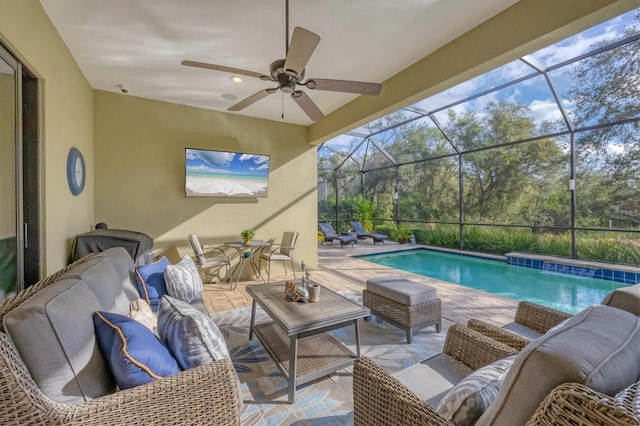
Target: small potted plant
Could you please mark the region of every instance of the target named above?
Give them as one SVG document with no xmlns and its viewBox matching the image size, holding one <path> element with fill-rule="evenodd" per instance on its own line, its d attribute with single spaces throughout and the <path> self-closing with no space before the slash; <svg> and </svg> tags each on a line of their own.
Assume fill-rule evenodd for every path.
<svg viewBox="0 0 640 426">
<path fill-rule="evenodd" d="M 399 225 L 392 233 L 392 237 L 400 244 L 404 244 L 408 241 L 409 241 L 411 235 L 411 231 L 409 227 L 405 225 Z"/>
<path fill-rule="evenodd" d="M 244 229 L 240 234 L 245 244 L 249 244 L 254 236 L 255 235 L 255 231 L 251 229 Z"/>
</svg>

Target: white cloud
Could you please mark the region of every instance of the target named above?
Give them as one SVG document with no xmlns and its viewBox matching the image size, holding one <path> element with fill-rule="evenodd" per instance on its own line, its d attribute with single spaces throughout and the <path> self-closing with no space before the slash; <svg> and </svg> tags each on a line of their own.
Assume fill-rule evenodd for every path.
<svg viewBox="0 0 640 426">
<path fill-rule="evenodd" d="M 248 154 L 242 154 L 239 159 L 241 161 L 253 161 L 256 165 L 265 164 L 268 166 L 269 158 L 269 156 L 260 155 Z"/>
<path fill-rule="evenodd" d="M 214 151 L 196 150 L 198 151 L 193 150 L 194 154 L 199 158 L 204 161 L 210 164 L 217 166 L 225 166 L 229 164 L 233 159 L 234 155 L 233 153 Z"/>
<path fill-rule="evenodd" d="M 529 108 L 532 113 L 534 117 L 534 121 L 537 123 L 544 121 L 554 121 L 562 118 L 561 113 L 555 101 L 547 99 L 548 100 L 534 100 L 529 104 Z"/>
</svg>

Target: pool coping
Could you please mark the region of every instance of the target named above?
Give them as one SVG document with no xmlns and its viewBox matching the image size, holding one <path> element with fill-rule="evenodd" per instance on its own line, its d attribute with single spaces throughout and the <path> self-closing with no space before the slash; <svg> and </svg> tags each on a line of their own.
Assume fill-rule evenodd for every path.
<svg viewBox="0 0 640 426">
<path fill-rule="evenodd" d="M 548 272 L 598 279 L 605 281 L 613 281 L 628 285 L 640 284 L 640 267 L 635 267 L 631 265 L 615 264 L 578 259 L 572 259 L 547 255 L 516 252 L 510 252 L 503 256 L 423 245 L 417 245 L 397 250 L 392 250 L 370 254 L 355 255 L 354 258 L 358 258 L 376 255 L 396 253 L 417 250 L 429 250 L 476 258 L 505 262 L 509 265 L 528 268 L 538 269 Z"/>
</svg>

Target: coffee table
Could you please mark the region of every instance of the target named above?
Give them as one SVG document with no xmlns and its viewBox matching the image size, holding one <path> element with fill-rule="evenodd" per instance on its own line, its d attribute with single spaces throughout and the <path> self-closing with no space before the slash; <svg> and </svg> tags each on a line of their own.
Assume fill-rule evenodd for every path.
<svg viewBox="0 0 640 426">
<path fill-rule="evenodd" d="M 356 303 L 325 287 L 320 291 L 320 301 L 311 303 L 302 303 L 291 301 L 285 298 L 285 282 L 247 286 L 247 291 L 253 298 L 252 311 L 249 340 L 253 339 L 254 333 L 288 381 L 288 402 L 293 403 L 297 386 L 327 375 L 350 365 L 356 357 L 360 358 L 360 349 L 358 319 L 369 315 L 369 309 Z M 356 355 L 326 332 L 349 326 L 355 327 Z M 256 305 L 260 305 L 273 321 L 255 325 Z"/>
</svg>

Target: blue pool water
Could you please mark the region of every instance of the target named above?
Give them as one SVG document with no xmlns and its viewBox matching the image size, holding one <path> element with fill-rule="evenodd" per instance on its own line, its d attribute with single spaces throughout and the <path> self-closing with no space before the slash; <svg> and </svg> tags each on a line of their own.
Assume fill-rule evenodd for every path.
<svg viewBox="0 0 640 426">
<path fill-rule="evenodd" d="M 452 254 L 433 250 L 416 249 L 390 253 L 362 256 L 358 258 L 371 262 L 484 291 L 518 300 L 526 300 L 574 314 L 591 305 L 600 303 L 606 294 L 625 285 L 622 283 L 575 276 L 510 265 L 504 262 L 468 256 Z"/>
</svg>

